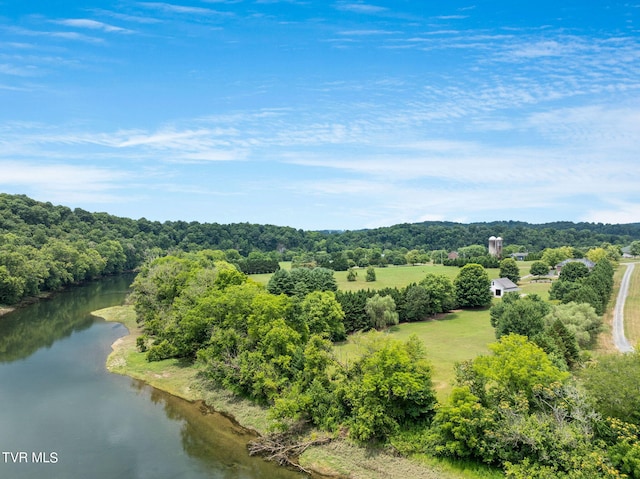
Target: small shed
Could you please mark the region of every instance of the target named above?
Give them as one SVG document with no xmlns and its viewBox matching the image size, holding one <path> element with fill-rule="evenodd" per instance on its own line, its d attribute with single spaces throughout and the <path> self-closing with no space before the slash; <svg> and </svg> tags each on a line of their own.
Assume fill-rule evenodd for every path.
<svg viewBox="0 0 640 479">
<path fill-rule="evenodd" d="M 494 297 L 501 297 L 505 294 L 511 292 L 515 292 L 520 291 L 520 288 L 508 278 L 499 278 L 491 281 L 491 290 Z"/>
<path fill-rule="evenodd" d="M 524 261 L 528 255 L 528 253 L 526 252 L 515 252 L 517 253 L 513 253 L 509 256 L 517 261 Z"/>
</svg>

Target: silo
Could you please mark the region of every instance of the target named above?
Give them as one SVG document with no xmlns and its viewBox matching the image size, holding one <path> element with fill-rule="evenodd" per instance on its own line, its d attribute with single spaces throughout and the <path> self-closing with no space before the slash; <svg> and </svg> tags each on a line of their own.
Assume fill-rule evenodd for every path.
<svg viewBox="0 0 640 479">
<path fill-rule="evenodd" d="M 491 236 L 489 239 L 489 246 L 488 244 L 489 254 L 492 256 L 496 256 L 496 242 L 497 238 L 495 236 Z"/>
<path fill-rule="evenodd" d="M 503 242 L 503 238 L 499 237 L 497 237 L 495 241 L 495 255 L 499 258 L 503 257 L 502 256 Z"/>
</svg>

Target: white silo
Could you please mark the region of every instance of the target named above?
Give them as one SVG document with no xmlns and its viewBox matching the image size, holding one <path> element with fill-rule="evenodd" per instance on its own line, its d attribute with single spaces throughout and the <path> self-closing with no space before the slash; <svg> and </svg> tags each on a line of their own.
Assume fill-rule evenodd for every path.
<svg viewBox="0 0 640 479">
<path fill-rule="evenodd" d="M 498 236 L 495 240 L 495 256 L 501 258 L 502 256 L 503 242 L 503 238 L 499 237 Z"/>
<path fill-rule="evenodd" d="M 491 236 L 489 239 L 489 246 L 488 244 L 489 254 L 492 256 L 496 256 L 496 242 L 497 238 L 495 236 Z"/>
</svg>

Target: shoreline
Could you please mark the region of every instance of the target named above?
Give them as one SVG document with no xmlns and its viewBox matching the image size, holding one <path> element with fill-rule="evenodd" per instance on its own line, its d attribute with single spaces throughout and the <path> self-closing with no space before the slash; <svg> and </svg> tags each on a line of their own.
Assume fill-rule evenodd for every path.
<svg viewBox="0 0 640 479">
<path fill-rule="evenodd" d="M 112 351 L 105 362 L 108 371 L 143 381 L 151 386 L 194 403 L 199 403 L 227 417 L 247 432 L 261 436 L 266 434 L 270 422 L 267 416 L 267 408 L 258 406 L 245 399 L 239 398 L 229 391 L 203 389 L 196 377 L 199 368 L 179 360 L 172 359 L 148 363 L 144 354 L 137 350 L 136 339 L 142 334 L 136 321 L 132 305 L 106 308 L 90 313 L 109 322 L 121 323 L 129 332 L 111 345 Z M 408 459 L 385 451 L 358 446 L 343 439 L 338 439 L 326 445 L 311 447 L 300 456 L 299 462 L 306 470 L 311 471 L 313 479 L 329 478 L 338 479 L 405 479 L 409 477 L 420 477 L 424 479 L 457 479 L 470 477 L 441 463 L 430 463 L 428 458 Z"/>
<path fill-rule="evenodd" d="M 0 305 L 0 317 L 13 312 L 17 310 L 39 302 L 43 300 L 47 300 L 51 298 L 56 292 L 50 291 L 45 292 L 41 292 L 36 296 L 32 296 L 24 298 L 17 303 L 13 305 Z"/>
</svg>

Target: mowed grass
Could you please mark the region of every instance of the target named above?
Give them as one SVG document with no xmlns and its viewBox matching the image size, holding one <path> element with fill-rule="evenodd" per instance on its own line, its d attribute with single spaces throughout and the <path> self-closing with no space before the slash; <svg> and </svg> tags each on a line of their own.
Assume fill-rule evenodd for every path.
<svg viewBox="0 0 640 479">
<path fill-rule="evenodd" d="M 351 282 L 347 280 L 347 271 L 338 271 L 333 273 L 338 285 L 338 289 L 345 291 L 356 291 L 362 289 L 369 289 L 376 290 L 391 287 L 402 288 L 412 283 L 416 283 L 422 280 L 427 273 L 443 274 L 453 280 L 458 275 L 460 268 L 453 266 L 446 266 L 430 264 L 412 266 L 408 265 L 404 266 L 375 267 L 376 281 L 372 282 L 366 282 L 366 268 L 356 268 L 357 280 Z M 266 285 L 273 274 L 256 274 L 249 277 L 259 283 Z M 499 277 L 499 268 L 487 269 L 488 276 L 493 279 Z M 290 269 L 291 264 L 287 262 L 281 263 L 281 268 L 286 269 Z"/>
<path fill-rule="evenodd" d="M 472 359 L 479 355 L 489 353 L 488 344 L 496 341 L 493 327 L 490 325 L 489 309 L 481 310 L 465 310 L 449 313 L 438 319 L 412 323 L 405 323 L 392 327 L 385 333 L 396 339 L 405 340 L 415 334 L 425 345 L 428 357 L 433 367 L 433 381 L 440 400 L 446 399 L 451 389 L 455 375 L 455 364 L 462 361 Z M 356 360 L 365 351 L 362 332 L 349 337 L 347 341 L 333 346 L 336 357 L 341 363 L 346 364 Z"/>
<path fill-rule="evenodd" d="M 632 273 L 630 280 L 628 294 L 625 304 L 624 311 L 624 319 L 625 333 L 630 343 L 635 346 L 640 340 L 640 264 L 636 264 Z M 624 273 L 625 269 L 630 266 L 620 266 L 619 269 Z M 616 298 L 612 298 L 613 303 Z"/>
</svg>

